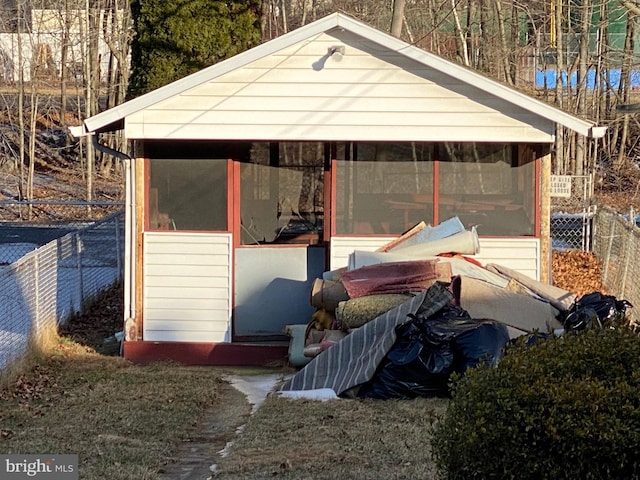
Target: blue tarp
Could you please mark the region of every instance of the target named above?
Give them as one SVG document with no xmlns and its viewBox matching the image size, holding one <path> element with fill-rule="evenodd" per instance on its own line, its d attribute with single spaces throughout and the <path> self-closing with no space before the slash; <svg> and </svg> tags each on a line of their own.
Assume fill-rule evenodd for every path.
<svg viewBox="0 0 640 480">
<path fill-rule="evenodd" d="M 536 71 L 535 83 L 537 87 L 544 87 L 546 82 L 547 88 L 555 88 L 557 77 L 557 70 L 547 70 L 545 71 Z M 613 88 L 617 88 L 620 83 L 621 70 L 610 70 L 598 81 L 601 84 L 606 81 Z M 595 88 L 596 84 L 596 75 L 594 70 L 588 70 L 586 82 L 588 88 Z M 633 70 L 631 74 L 631 88 L 640 87 L 640 71 Z M 577 73 L 574 72 L 570 80 L 570 87 L 576 87 L 577 83 Z M 562 84 L 567 87 L 569 78 L 567 72 L 562 72 Z"/>
</svg>

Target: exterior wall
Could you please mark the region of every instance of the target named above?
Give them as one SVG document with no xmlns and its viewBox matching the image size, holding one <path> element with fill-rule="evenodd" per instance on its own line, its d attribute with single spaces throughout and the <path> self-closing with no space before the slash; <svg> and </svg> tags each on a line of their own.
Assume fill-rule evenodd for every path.
<svg viewBox="0 0 640 480">
<path fill-rule="evenodd" d="M 460 80 L 444 74 L 368 40 L 345 31 L 334 30 L 292 46 L 233 70 L 187 91 L 156 103 L 127 117 L 125 123 L 126 137 L 131 138 L 183 139 L 294 140 L 450 141 L 553 142 L 554 128 L 552 122 Z M 326 54 L 335 45 L 344 46 L 344 55 L 339 60 Z"/>
<path fill-rule="evenodd" d="M 232 238 L 230 234 L 170 233 L 148 232 L 144 234 L 144 254 L 143 267 L 144 303 L 143 341 L 202 342 L 231 342 L 231 318 Z"/>
<path fill-rule="evenodd" d="M 536 280 L 540 280 L 540 239 L 533 238 L 480 238 L 480 253 L 471 257 L 483 264 L 494 263 L 510 268 L 527 275 Z M 373 251 L 387 243 L 394 238 L 384 237 L 334 237 L 331 242 L 330 270 L 333 270 L 347 266 L 348 257 L 354 250 Z"/>
<path fill-rule="evenodd" d="M 398 237 L 394 236 L 386 237 L 376 236 L 374 237 L 332 237 L 330 247 L 330 270 L 334 270 L 348 266 L 348 259 L 350 254 L 355 250 L 374 251 Z"/>
<path fill-rule="evenodd" d="M 536 280 L 541 280 L 540 273 L 541 256 L 540 251 L 540 239 L 532 237 L 530 238 L 480 238 L 480 252 L 472 257 L 484 265 L 492 263 L 504 266 L 510 268 L 526 275 Z"/>
</svg>

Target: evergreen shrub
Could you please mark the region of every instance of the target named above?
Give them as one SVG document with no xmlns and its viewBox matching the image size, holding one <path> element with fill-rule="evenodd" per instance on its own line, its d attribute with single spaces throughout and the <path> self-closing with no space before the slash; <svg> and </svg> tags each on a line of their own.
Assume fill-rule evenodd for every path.
<svg viewBox="0 0 640 480">
<path fill-rule="evenodd" d="M 528 347 L 523 339 L 508 347 L 496 368 L 472 368 L 461 378 L 453 379 L 452 398 L 445 417 L 434 427 L 433 452 L 441 479 L 547 479 L 627 479 L 640 478 L 640 336 L 624 325 L 612 328 L 568 332 L 561 336 L 537 341 Z"/>
</svg>

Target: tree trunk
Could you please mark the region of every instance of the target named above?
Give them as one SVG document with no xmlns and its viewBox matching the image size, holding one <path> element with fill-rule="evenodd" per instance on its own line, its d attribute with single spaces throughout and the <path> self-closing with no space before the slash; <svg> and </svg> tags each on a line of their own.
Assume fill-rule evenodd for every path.
<svg viewBox="0 0 640 480">
<path fill-rule="evenodd" d="M 20 0 L 16 3 L 17 11 L 17 36 L 18 58 L 18 68 L 19 72 L 18 81 L 18 113 L 19 155 L 18 162 L 19 180 L 18 191 L 19 189 L 18 199 L 23 201 L 25 193 L 24 185 L 25 179 L 24 165 L 25 155 L 25 135 L 24 104 L 25 87 L 24 70 L 24 59 L 22 50 L 23 46 L 22 38 L 24 19 L 24 10 L 22 1 Z"/>
<path fill-rule="evenodd" d="M 458 53 L 459 58 L 465 66 L 469 66 L 470 64 L 466 41 L 465 40 L 465 35 L 462 29 L 458 13 L 456 6 L 457 6 L 456 0 L 451 0 L 451 10 L 454 20 L 454 25 L 455 35 Z"/>
<path fill-rule="evenodd" d="M 405 0 L 393 0 L 393 10 L 391 28 L 391 34 L 399 39 L 401 37 L 405 6 Z"/>
<path fill-rule="evenodd" d="M 94 52 L 92 47 L 91 34 L 92 15 L 89 0 L 85 0 L 85 6 L 84 19 L 79 24 L 84 26 L 84 35 L 81 34 L 85 52 L 84 59 L 85 107 L 85 112 L 86 118 L 92 117 L 94 100 L 93 97 L 93 71 L 92 64 L 94 60 L 93 57 Z M 95 160 L 94 158 L 95 154 L 90 136 L 87 136 L 85 140 L 86 162 L 86 201 L 90 203 L 93 199 L 93 167 Z M 87 210 L 88 216 L 92 215 L 90 205 Z"/>
<path fill-rule="evenodd" d="M 565 69 L 564 52 L 563 17 L 563 10 L 561 0 L 552 0 L 552 5 L 553 9 L 552 13 L 554 21 L 555 31 L 556 73 L 555 103 L 561 110 L 564 106 L 564 96 L 563 77 Z M 557 125 L 555 148 L 556 155 L 555 162 L 555 173 L 564 174 L 566 171 L 564 145 L 564 139 L 565 131 L 563 127 Z"/>
<path fill-rule="evenodd" d="M 513 82 L 511 78 L 509 60 L 509 52 L 507 38 L 505 28 L 505 20 L 502 11 L 501 0 L 495 0 L 494 5 L 496 13 L 496 21 L 498 26 L 499 38 L 501 52 L 500 54 L 504 78 L 504 79 L 508 84 L 513 85 Z"/>
<path fill-rule="evenodd" d="M 69 38 L 69 34 L 71 22 L 71 13 L 69 7 L 68 0 L 64 0 L 64 8 L 62 14 L 63 16 L 61 24 L 62 28 L 62 34 L 60 78 L 61 83 L 60 88 L 60 125 L 63 130 L 66 125 L 67 90 L 67 80 L 68 74 L 67 69 Z"/>
<path fill-rule="evenodd" d="M 634 34 L 636 17 L 630 11 L 627 16 L 625 43 L 623 60 L 621 68 L 620 82 L 618 94 L 618 97 L 623 104 L 628 104 L 630 100 L 631 85 L 632 60 L 634 48 Z M 627 155 L 627 146 L 629 126 L 629 115 L 625 114 L 623 118 L 622 129 L 620 136 L 619 147 L 615 168 L 620 169 L 626 161 Z"/>
<path fill-rule="evenodd" d="M 578 64 L 577 90 L 576 94 L 577 98 L 577 112 L 579 116 L 587 117 L 587 99 L 586 99 L 588 88 L 587 81 L 589 54 L 589 42 L 590 28 L 592 17 L 592 8 L 590 0 L 582 0 L 582 6 L 580 32 L 579 57 Z M 574 171 L 576 175 L 583 175 L 586 169 L 587 154 L 586 151 L 587 146 L 585 137 L 581 135 L 576 139 L 576 153 L 575 157 L 576 167 Z"/>
</svg>

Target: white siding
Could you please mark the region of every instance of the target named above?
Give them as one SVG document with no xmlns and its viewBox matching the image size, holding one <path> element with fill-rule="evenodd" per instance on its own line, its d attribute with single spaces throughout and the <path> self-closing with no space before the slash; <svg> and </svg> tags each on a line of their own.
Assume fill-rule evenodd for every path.
<svg viewBox="0 0 640 480">
<path fill-rule="evenodd" d="M 231 342 L 231 285 L 232 251 L 231 234 L 172 233 L 146 232 L 144 236 L 143 284 L 144 288 L 143 341 L 217 342 Z"/>
<path fill-rule="evenodd" d="M 551 142 L 554 129 L 552 122 L 403 55 L 348 32 L 336 30 L 295 44 L 141 110 L 126 118 L 126 135 L 130 138 L 236 139 L 253 140 L 340 140 L 507 141 Z M 327 50 L 334 45 L 344 45 L 345 53 L 341 61 L 326 56 Z"/>
<path fill-rule="evenodd" d="M 536 280 L 540 280 L 540 241 L 536 238 L 480 238 L 480 253 L 471 257 L 483 264 L 493 263 L 508 267 L 527 275 Z M 330 268 L 333 270 L 347 266 L 349 255 L 355 250 L 374 251 L 394 238 L 387 237 L 334 237 L 331 241 L 331 249 Z"/>
<path fill-rule="evenodd" d="M 537 238 L 480 238 L 480 250 L 479 254 L 472 257 L 484 264 L 495 263 L 510 268 L 526 275 L 536 280 L 540 280 L 540 240 Z"/>
<path fill-rule="evenodd" d="M 349 255 L 356 250 L 367 251 L 374 251 L 398 237 L 393 236 L 391 237 L 333 237 L 331 240 L 330 250 L 331 254 L 330 263 L 330 269 L 333 270 L 348 266 Z"/>
</svg>

